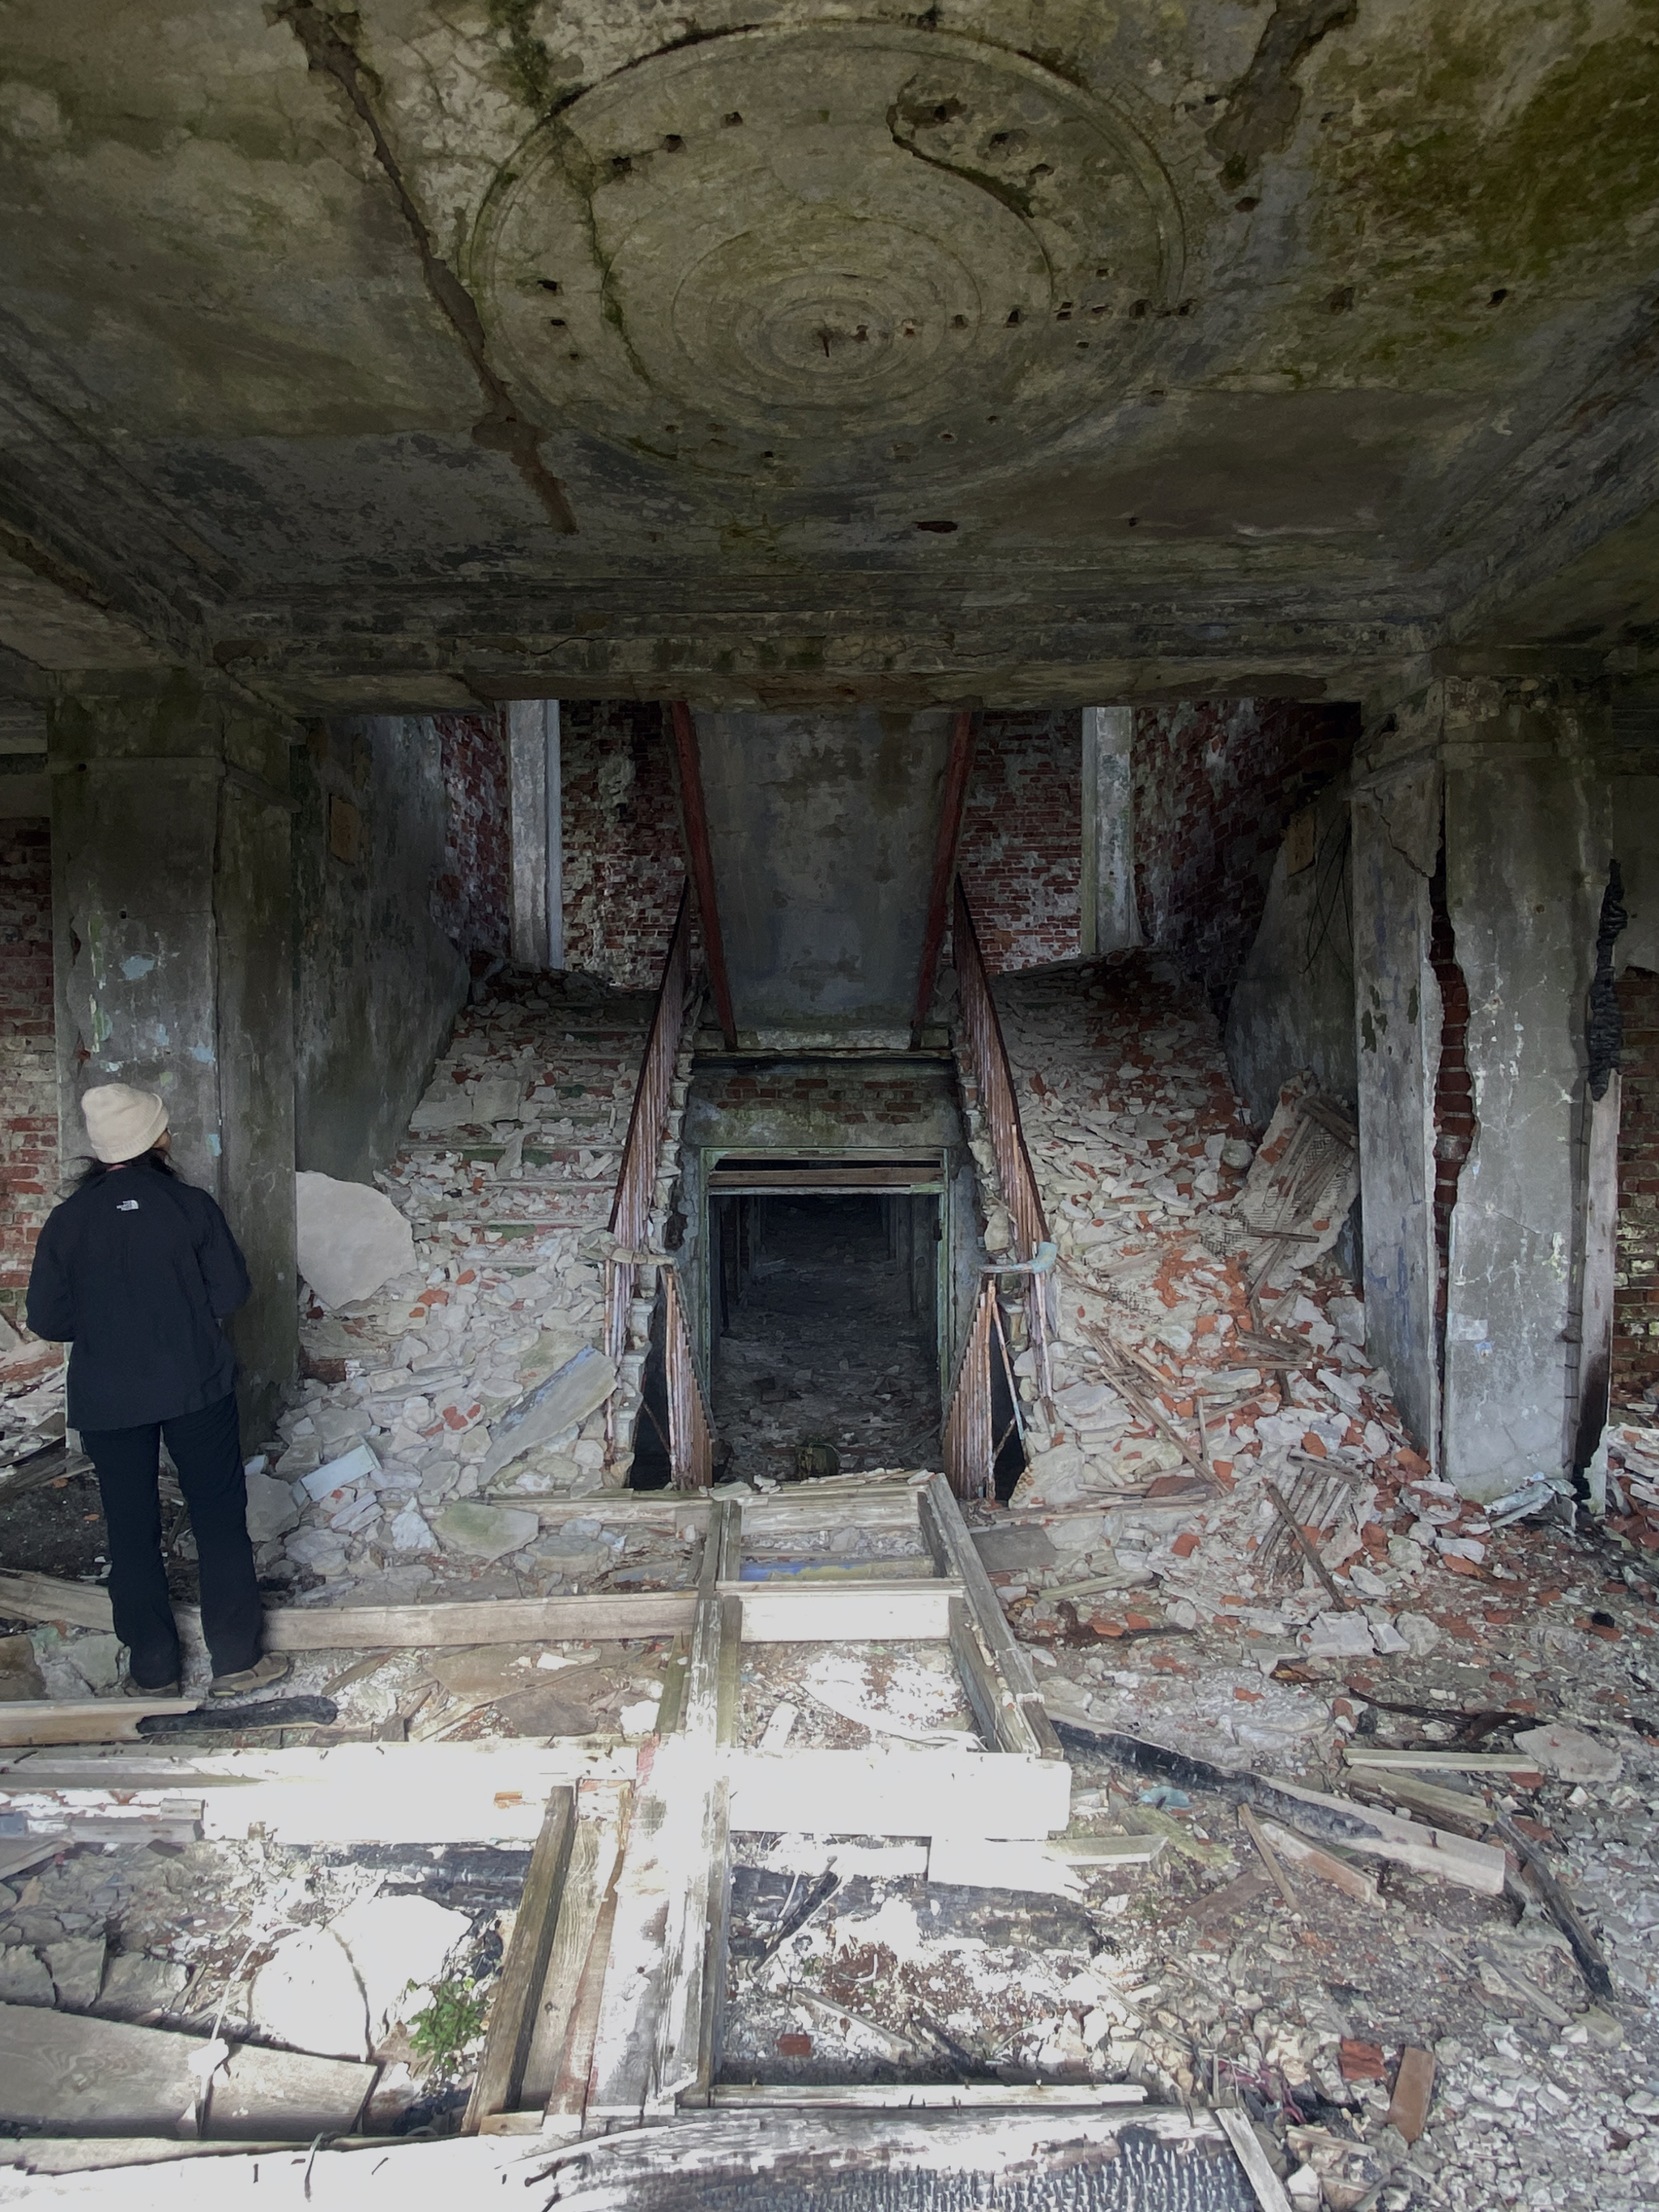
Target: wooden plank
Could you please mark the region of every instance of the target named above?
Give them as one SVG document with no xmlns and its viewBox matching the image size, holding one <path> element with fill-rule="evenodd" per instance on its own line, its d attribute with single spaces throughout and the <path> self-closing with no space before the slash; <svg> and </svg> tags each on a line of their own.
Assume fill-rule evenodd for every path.
<svg viewBox="0 0 1659 2212">
<path fill-rule="evenodd" d="M 1352 1816 L 1358 1812 L 1376 1832 L 1375 1838 L 1357 1837 L 1346 1839 L 1346 1848 L 1391 1858 L 1417 1871 L 1431 1874 L 1489 1896 L 1503 1893 L 1506 1864 L 1504 1852 L 1442 1829 L 1427 1827 L 1370 1804 L 1358 1808 L 1352 1800 L 1304 1789 L 1282 1781 L 1273 1784 L 1281 1796 Z"/>
<path fill-rule="evenodd" d="M 1043 1705 L 1030 1656 L 1014 1636 L 945 1474 L 937 1474 L 918 1494 L 920 1528 L 939 1576 L 960 1585 L 983 1644 L 1005 1686 L 1028 1722 L 1041 1756 L 1060 1761 L 1064 1754 Z"/>
<path fill-rule="evenodd" d="M 1288 2196 L 1273 2171 L 1245 2112 L 1220 2107 L 1212 2116 L 1221 2125 L 1255 2196 L 1260 2212 L 1294 2212 Z"/>
<path fill-rule="evenodd" d="M 0 2121 L 53 2135 L 176 2135 L 183 2116 L 196 2112 L 202 2087 L 190 2063 L 207 2048 L 204 2038 L 27 2006 L 0 2004 Z M 225 2068 L 213 2078 L 204 2134 L 216 2140 L 301 2141 L 351 2133 L 378 2071 L 376 2066 L 249 2045 L 233 2046 Z"/>
<path fill-rule="evenodd" d="M 1483 1835 L 1492 1819 L 1491 1808 L 1481 1796 L 1447 1789 L 1408 1775 L 1354 1773 L 1351 1786 L 1356 1795 L 1372 1803 L 1380 1796 L 1430 1815 L 1437 1823 L 1448 1823 L 1474 1836 Z"/>
<path fill-rule="evenodd" d="M 568 1787 L 551 1791 L 520 1897 L 492 2005 L 484 2049 L 465 2114 L 463 2132 L 477 2133 L 483 2118 L 511 2109 L 517 2105 L 553 1942 L 575 1827 L 574 1792 Z"/>
<path fill-rule="evenodd" d="M 925 1749 L 869 1749 L 847 1751 L 811 1749 L 773 1753 L 750 1749 L 722 1751 L 719 1759 L 731 1786 L 730 1821 L 734 1832 L 787 1832 L 814 1834 L 918 1836 L 957 1833 L 1024 1839 L 1063 1833 L 1070 1820 L 1070 1769 L 1063 1760 Z"/>
<path fill-rule="evenodd" d="M 603 1915 L 612 1900 L 631 1799 L 629 1785 L 583 1784 L 576 1793 L 574 1833 L 550 1951 L 534 2016 L 520 2093 L 521 2104 L 550 2124 L 552 2132 L 574 2132 L 581 2123 L 605 1957 L 593 1958 Z M 585 1992 L 589 2002 L 585 2043 L 580 2034 Z"/>
<path fill-rule="evenodd" d="M 0 1615 L 28 1620 L 50 1621 L 106 1631 L 112 1626 L 110 1601 L 106 1589 L 31 1572 L 0 1571 Z"/>
<path fill-rule="evenodd" d="M 631 1778 L 637 1759 L 632 1749 L 567 1738 L 547 1747 L 520 1742 L 339 1745 L 323 1749 L 204 1753 L 175 1762 L 88 1759 L 77 1776 L 52 1771 L 50 1783 L 26 1761 L 9 1765 L 0 1778 L 0 1805 L 33 1798 L 47 1789 L 70 1804 L 85 1802 L 84 1792 L 132 1790 L 130 1776 L 143 1774 L 144 1784 L 200 1796 L 204 1840 L 244 1840 L 262 1832 L 269 1841 L 292 1844 L 488 1843 L 528 1847 L 535 1844 L 550 1790 L 586 1779 L 619 1781 Z"/>
<path fill-rule="evenodd" d="M 691 711 L 686 701 L 672 702 L 670 718 L 691 880 L 695 885 L 702 931 L 704 954 L 710 988 L 724 1042 L 729 1050 L 737 1048 L 737 1030 L 723 946 L 697 737 Z"/>
<path fill-rule="evenodd" d="M 742 1600 L 742 1638 L 746 1643 L 945 1640 L 950 1632 L 950 1601 L 957 1587 L 944 1580 L 930 1580 L 843 1585 L 724 1583 L 718 1586 L 720 1595 Z"/>
<path fill-rule="evenodd" d="M 506 1599 L 392 1607 L 289 1607 L 266 1612 L 264 1648 L 283 1652 L 363 1649 L 425 1650 L 489 1644 L 645 1639 L 672 1635 L 690 1626 L 695 1607 L 694 1591 L 597 1594 L 531 1600 Z"/>
<path fill-rule="evenodd" d="M 1239 1817 L 1283 1901 L 1292 1912 L 1299 1911 L 1301 1903 L 1259 1820 L 1249 1807 L 1241 1805 L 1238 1808 Z"/>
<path fill-rule="evenodd" d="M 1375 1907 L 1381 1902 L 1377 1881 L 1363 1869 L 1325 1850 L 1269 1820 L 1261 1823 L 1261 1831 L 1275 1852 L 1344 1892 L 1357 1901 Z"/>
<path fill-rule="evenodd" d="M 185 1714 L 198 1710 L 199 1700 L 189 1698 L 149 1698 L 118 1697 L 84 1700 L 32 1700 L 0 1703 L 0 1749 L 138 1741 L 137 1723 L 149 1714 Z"/>
<path fill-rule="evenodd" d="M 1369 1749 L 1348 1744 L 1344 1747 L 1345 1763 L 1356 1770 L 1411 1772 L 1462 1772 L 1511 1776 L 1539 1773 L 1538 1759 L 1516 1753 L 1498 1753 L 1449 1750 Z"/>
<path fill-rule="evenodd" d="M 1060 2111 L 1139 2106 L 1147 2094 L 1143 2086 L 1133 2082 L 1107 2083 L 971 2081 L 951 2083 L 901 2083 L 860 2082 L 843 2086 L 801 2083 L 717 2085 L 709 2101 L 719 2109 L 884 2111 L 914 2109 Z"/>
<path fill-rule="evenodd" d="M 953 1596 L 950 1602 L 950 1642 L 953 1659 L 982 1738 L 988 1746 L 1003 1752 L 1040 1757 L 1041 1744 L 1024 1711 L 1004 1684 L 985 1648 L 965 1598 Z"/>
</svg>

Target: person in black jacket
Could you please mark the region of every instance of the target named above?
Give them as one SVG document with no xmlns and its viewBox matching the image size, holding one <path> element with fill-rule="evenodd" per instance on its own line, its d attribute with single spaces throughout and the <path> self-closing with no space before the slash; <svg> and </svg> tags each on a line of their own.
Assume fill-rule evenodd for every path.
<svg viewBox="0 0 1659 2212">
<path fill-rule="evenodd" d="M 94 1155 L 77 1186 L 49 1215 L 38 1242 L 27 1299 L 27 1326 L 40 1338 L 70 1343 L 66 1412 L 97 1472 L 108 1534 L 114 1631 L 128 1649 L 128 1692 L 152 1697 L 178 1694 L 181 1658 L 160 1546 L 159 1447 L 164 1435 L 189 1507 L 199 1565 L 203 1626 L 212 1664 L 211 1695 L 228 1696 L 283 1679 L 291 1662 L 259 1651 L 263 1613 L 254 1572 L 234 1391 L 235 1362 L 221 1323 L 252 1295 L 245 1261 L 213 1197 L 180 1181 L 168 1161 L 167 1112 L 160 1097 L 115 1083 L 88 1090 L 82 1103 Z"/>
</svg>

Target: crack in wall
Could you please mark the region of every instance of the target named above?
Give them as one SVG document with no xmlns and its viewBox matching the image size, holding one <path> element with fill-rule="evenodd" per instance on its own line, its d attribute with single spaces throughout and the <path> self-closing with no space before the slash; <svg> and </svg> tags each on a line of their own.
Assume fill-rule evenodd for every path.
<svg viewBox="0 0 1659 2212">
<path fill-rule="evenodd" d="M 1229 91 L 1227 112 L 1207 134 L 1208 144 L 1222 161 L 1221 182 L 1230 189 L 1243 183 L 1267 154 L 1281 152 L 1289 143 L 1300 112 L 1303 94 L 1291 73 L 1330 31 L 1352 24 L 1358 15 L 1357 0 L 1279 0 L 1244 74 Z"/>
<path fill-rule="evenodd" d="M 486 332 L 475 300 L 434 247 L 430 233 L 412 197 L 370 95 L 373 75 L 341 30 L 340 22 L 309 0 L 281 0 L 275 18 L 287 23 L 304 49 L 312 71 L 333 78 L 370 137 L 376 161 L 386 177 L 415 242 L 428 291 L 466 350 L 486 402 L 486 410 L 471 429 L 474 442 L 507 457 L 559 532 L 574 535 L 579 528 L 562 483 L 546 468 L 538 451 L 546 432 L 521 412 L 508 386 L 489 361 Z"/>
</svg>

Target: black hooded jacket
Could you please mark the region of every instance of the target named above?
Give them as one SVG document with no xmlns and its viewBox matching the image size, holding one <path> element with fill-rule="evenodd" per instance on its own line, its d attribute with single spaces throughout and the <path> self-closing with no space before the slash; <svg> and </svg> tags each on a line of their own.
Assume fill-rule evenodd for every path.
<svg viewBox="0 0 1659 2212">
<path fill-rule="evenodd" d="M 201 1410 L 226 1395 L 234 1385 L 235 1362 L 220 1321 L 247 1301 L 252 1289 L 242 1255 L 215 1200 L 146 1158 L 95 1177 L 59 1204 L 48 1217 L 38 1241 L 27 1299 L 27 1326 L 43 1339 L 70 1342 L 67 1419 L 77 1431 L 97 1431 L 140 1425 Z"/>
</svg>

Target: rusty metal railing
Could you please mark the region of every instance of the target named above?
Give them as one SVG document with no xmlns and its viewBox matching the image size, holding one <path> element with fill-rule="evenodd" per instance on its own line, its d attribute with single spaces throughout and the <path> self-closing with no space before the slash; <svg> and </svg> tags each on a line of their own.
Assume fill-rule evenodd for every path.
<svg viewBox="0 0 1659 2212">
<path fill-rule="evenodd" d="M 638 1293 L 641 1267 L 657 1264 L 641 1256 L 647 1246 L 663 1144 L 667 1135 L 676 1065 L 684 1035 L 690 979 L 690 902 L 689 884 L 682 896 L 662 973 L 631 1110 L 609 1226 L 620 1250 L 607 1261 L 604 1342 L 608 1355 L 618 1367 L 629 1347 L 631 1310 Z M 712 1432 L 695 1368 L 684 1307 L 672 1265 L 655 1265 L 665 1302 L 665 1355 L 668 1382 L 673 1480 L 681 1487 L 707 1486 L 711 1480 Z"/>
<path fill-rule="evenodd" d="M 998 1277 L 1021 1276 L 1027 1340 L 1035 1354 L 1036 1390 L 1053 1421 L 1048 1301 L 1053 1254 L 1037 1186 L 1023 1133 L 1012 1073 L 971 912 L 959 878 L 954 894 L 953 955 L 957 978 L 958 1036 L 977 1091 L 1001 1194 L 1012 1224 L 1014 1249 L 1008 1261 L 986 1272 L 951 1394 L 945 1430 L 947 1473 L 958 1496 L 988 1495 L 1000 1444 L 992 1433 L 992 1362 L 994 1344 L 1008 1366 L 1017 1423 L 1020 1407 L 998 1296 Z M 1006 1301 L 1012 1310 L 1016 1299 L 1010 1285 Z"/>
<path fill-rule="evenodd" d="M 964 1500 L 989 1497 L 994 1486 L 995 1450 L 993 1421 L 991 1358 L 996 1303 L 994 1279 L 982 1279 L 950 1395 L 942 1438 L 945 1472 L 954 1495 Z"/>
</svg>

